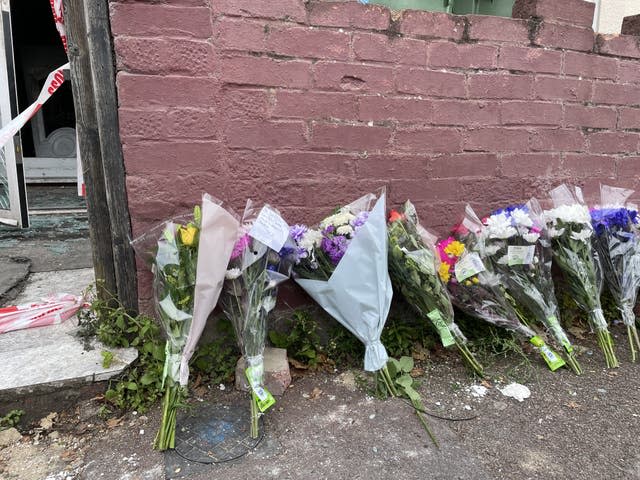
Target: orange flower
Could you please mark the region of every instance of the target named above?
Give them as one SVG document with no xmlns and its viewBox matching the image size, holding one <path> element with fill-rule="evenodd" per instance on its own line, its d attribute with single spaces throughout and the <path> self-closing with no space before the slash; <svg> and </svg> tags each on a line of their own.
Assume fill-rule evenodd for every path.
<svg viewBox="0 0 640 480">
<path fill-rule="evenodd" d="M 392 209 L 389 215 L 389 219 L 387 220 L 391 223 L 399 220 L 403 220 L 407 217 L 405 215 L 400 213 L 394 209 Z"/>
</svg>

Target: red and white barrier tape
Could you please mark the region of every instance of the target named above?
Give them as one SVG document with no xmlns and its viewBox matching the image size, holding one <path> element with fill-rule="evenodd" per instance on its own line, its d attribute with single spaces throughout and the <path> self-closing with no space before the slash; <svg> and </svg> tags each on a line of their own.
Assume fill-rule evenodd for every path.
<svg viewBox="0 0 640 480">
<path fill-rule="evenodd" d="M 52 295 L 39 303 L 33 303 L 0 308 L 0 334 L 16 330 L 59 324 L 75 315 L 79 309 L 88 306 L 84 298 L 69 294 L 61 293 L 62 294 Z"/>
<path fill-rule="evenodd" d="M 69 68 L 69 62 L 49 74 L 41 91 L 36 101 L 6 125 L 0 129 L 0 147 L 3 147 L 30 119 L 39 111 L 42 106 L 61 85 L 65 80 L 63 70 Z"/>
<path fill-rule="evenodd" d="M 55 24 L 61 38 L 65 51 L 67 51 L 67 41 L 66 30 L 64 22 L 62 0 L 50 0 L 50 3 L 54 19 Z"/>
</svg>

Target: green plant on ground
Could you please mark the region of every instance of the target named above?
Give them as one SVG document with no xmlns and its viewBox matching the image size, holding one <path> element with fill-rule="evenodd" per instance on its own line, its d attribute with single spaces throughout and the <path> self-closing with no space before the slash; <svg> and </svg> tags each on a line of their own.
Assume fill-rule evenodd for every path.
<svg viewBox="0 0 640 480">
<path fill-rule="evenodd" d="M 111 365 L 114 357 L 113 353 L 105 350 L 101 352 L 101 355 L 103 359 L 102 363 L 102 367 L 106 369 L 110 368 Z"/>
<path fill-rule="evenodd" d="M 15 409 L 10 411 L 5 415 L 0 418 L 0 431 L 8 429 L 15 426 L 19 424 L 21 417 L 26 413 L 22 410 Z"/>
<path fill-rule="evenodd" d="M 286 349 L 288 357 L 294 360 L 304 367 L 315 368 L 326 361 L 326 356 L 320 338 L 318 331 L 318 324 L 309 311 L 303 310 L 295 310 L 288 322 L 289 333 L 284 333 L 273 330 L 269 331 L 269 339 L 275 347 Z"/>
<path fill-rule="evenodd" d="M 336 322 L 336 324 L 330 331 L 326 351 L 328 357 L 336 366 L 340 368 L 357 367 L 361 368 L 364 356 L 365 348 L 363 344 L 350 332 L 344 327 Z"/>
<path fill-rule="evenodd" d="M 216 320 L 214 334 L 214 340 L 210 342 L 201 344 L 196 350 L 191 360 L 191 367 L 194 373 L 198 373 L 207 381 L 212 384 L 231 382 L 234 376 L 236 363 L 240 354 L 236 343 L 232 323 L 226 318 L 223 317 Z"/>
<path fill-rule="evenodd" d="M 114 300 L 106 301 L 95 299 L 81 321 L 83 337 L 87 342 L 94 335 L 105 345 L 112 348 L 130 347 L 138 349 L 138 359 L 116 378 L 110 381 L 104 397 L 109 406 L 101 410 L 103 416 L 111 413 L 112 409 L 145 411 L 163 395 L 162 380 L 165 356 L 165 341 L 158 323 L 151 317 L 143 314 L 137 315 L 130 315 L 124 307 Z M 217 383 L 231 379 L 238 355 L 232 335 L 230 325 L 220 322 L 221 337 L 208 344 L 204 344 L 197 349 L 192 359 L 192 365 L 195 371 L 205 376 L 212 382 Z M 112 352 L 102 352 L 105 365 L 112 360 Z"/>
</svg>

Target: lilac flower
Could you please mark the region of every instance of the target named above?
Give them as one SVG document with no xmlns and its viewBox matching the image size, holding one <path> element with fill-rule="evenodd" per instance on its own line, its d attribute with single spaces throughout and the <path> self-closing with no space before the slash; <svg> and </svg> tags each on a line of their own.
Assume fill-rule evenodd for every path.
<svg viewBox="0 0 640 480">
<path fill-rule="evenodd" d="M 359 213 L 350 223 L 353 228 L 357 231 L 361 226 L 365 224 L 367 220 L 369 215 L 369 211 L 364 211 L 360 213 Z"/>
<path fill-rule="evenodd" d="M 344 236 L 337 235 L 331 237 L 325 236 L 322 240 L 321 247 L 323 251 L 327 254 L 332 262 L 337 265 L 343 256 L 349 244 L 349 239 Z"/>
<path fill-rule="evenodd" d="M 307 231 L 308 231 L 308 227 L 304 225 L 298 224 L 297 224 L 290 227 L 290 235 L 294 242 L 299 243 L 302 238 Z"/>
</svg>

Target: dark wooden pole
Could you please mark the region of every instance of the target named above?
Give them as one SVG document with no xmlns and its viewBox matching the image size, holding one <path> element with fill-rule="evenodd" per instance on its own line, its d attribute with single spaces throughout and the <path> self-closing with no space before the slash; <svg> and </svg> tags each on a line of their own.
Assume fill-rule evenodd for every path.
<svg viewBox="0 0 640 480">
<path fill-rule="evenodd" d="M 63 0 L 64 15 L 68 39 L 68 51 L 76 119 L 76 127 L 87 195 L 86 197 L 95 275 L 99 286 L 98 293 L 105 300 L 110 294 L 116 295 L 117 291 L 112 244 L 110 213 L 108 207 L 103 172 L 100 139 L 92 81 L 91 65 L 89 55 L 88 41 L 83 0 Z"/>
<path fill-rule="evenodd" d="M 128 310 L 137 310 L 137 280 L 134 253 L 130 245 L 131 235 L 131 228 L 126 190 L 124 161 L 119 132 L 118 110 L 113 53 L 107 0 L 84 0 L 88 39 L 88 46 L 91 65 L 94 99 L 96 105 L 97 121 L 100 138 L 103 174 L 107 202 L 111 223 L 111 237 L 118 298 Z"/>
</svg>

